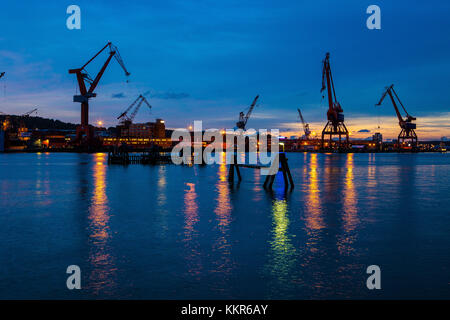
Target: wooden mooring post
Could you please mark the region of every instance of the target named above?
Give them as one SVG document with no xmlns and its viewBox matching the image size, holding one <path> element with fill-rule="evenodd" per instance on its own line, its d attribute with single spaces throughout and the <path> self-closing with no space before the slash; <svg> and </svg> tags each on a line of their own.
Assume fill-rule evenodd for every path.
<svg viewBox="0 0 450 320">
<path fill-rule="evenodd" d="M 265 188 L 269 187 L 271 189 L 277 173 L 281 171 L 283 174 L 285 189 L 286 189 L 290 186 L 291 189 L 294 188 L 294 184 L 285 153 L 279 153 L 279 167 L 276 173 L 271 175 L 267 174 L 263 186 Z M 256 165 L 238 164 L 237 161 L 237 155 L 234 155 L 234 159 L 233 163 L 229 165 L 228 180 L 230 183 L 234 183 L 234 173 L 236 170 L 237 177 L 240 182 L 242 178 L 239 167 L 243 167 L 257 169 L 265 169 L 269 170 L 269 166 Z"/>
</svg>

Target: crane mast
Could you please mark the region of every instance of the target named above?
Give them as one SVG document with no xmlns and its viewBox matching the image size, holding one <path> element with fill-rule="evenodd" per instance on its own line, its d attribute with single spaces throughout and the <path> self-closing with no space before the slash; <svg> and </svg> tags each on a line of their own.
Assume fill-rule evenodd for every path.
<svg viewBox="0 0 450 320">
<path fill-rule="evenodd" d="M 416 148 L 418 140 L 417 136 L 415 132 L 416 124 L 411 121 L 416 121 L 416 118 L 410 115 L 407 111 L 394 89 L 393 83 L 391 86 L 385 88 L 385 90 L 382 96 L 376 106 L 380 106 L 387 95 L 389 95 L 398 119 L 401 130 L 398 136 L 399 147 L 409 140 L 412 146 Z M 396 102 L 396 99 L 400 105 L 405 113 L 407 117 L 404 119 L 400 112 Z"/>
<path fill-rule="evenodd" d="M 94 91 L 98 84 L 112 58 L 114 57 L 124 71 L 126 76 L 131 75 L 126 68 L 120 55 L 117 48 L 110 42 L 109 42 L 80 68 L 72 69 L 69 70 L 69 74 L 76 74 L 80 95 L 74 95 L 73 101 L 81 103 L 81 124 L 79 128 L 77 128 L 77 136 L 79 140 L 84 133 L 89 141 L 92 137 L 92 133 L 89 124 L 89 99 L 97 96 Z M 85 69 L 85 67 L 91 63 L 99 54 L 103 52 L 107 48 L 109 48 L 109 56 L 93 81 Z M 86 85 L 86 82 L 90 85 L 88 89 Z"/>
<path fill-rule="evenodd" d="M 308 140 L 310 136 L 311 132 L 309 128 L 309 124 L 305 122 L 300 109 L 298 108 L 297 108 L 300 119 L 302 123 L 306 139 Z"/>
<path fill-rule="evenodd" d="M 259 97 L 259 95 L 257 95 L 254 99 L 247 112 L 247 114 L 244 114 L 244 112 L 240 112 L 239 116 L 239 120 L 236 124 L 237 128 L 240 129 L 245 130 L 246 125 L 256 104 Z"/>
<path fill-rule="evenodd" d="M 349 145 L 349 134 L 344 122 L 344 117 L 343 110 L 339 102 L 337 101 L 330 63 L 330 54 L 326 53 L 325 59 L 323 60 L 322 79 L 322 85 L 321 92 L 327 89 L 328 100 L 327 123 L 322 132 L 322 149 L 325 145 L 325 136 L 329 135 L 328 144 L 328 148 L 333 148 L 334 145 L 333 136 L 338 136 L 337 148 L 340 149 L 344 147 L 347 148 Z M 345 142 L 342 142 L 343 135 L 345 138 Z"/>
</svg>

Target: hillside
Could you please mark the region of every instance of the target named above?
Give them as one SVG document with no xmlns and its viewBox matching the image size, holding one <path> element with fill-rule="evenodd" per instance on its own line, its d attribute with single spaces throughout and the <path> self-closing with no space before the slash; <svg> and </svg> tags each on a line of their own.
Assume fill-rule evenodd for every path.
<svg viewBox="0 0 450 320">
<path fill-rule="evenodd" d="M 23 123 L 26 127 L 30 129 L 49 129 L 70 130 L 75 130 L 77 125 L 70 123 L 66 123 L 59 120 L 50 119 L 39 117 L 27 116 L 5 115 L 0 115 L 0 121 L 2 122 L 8 117 L 12 125 L 12 127 L 17 128 Z"/>
</svg>

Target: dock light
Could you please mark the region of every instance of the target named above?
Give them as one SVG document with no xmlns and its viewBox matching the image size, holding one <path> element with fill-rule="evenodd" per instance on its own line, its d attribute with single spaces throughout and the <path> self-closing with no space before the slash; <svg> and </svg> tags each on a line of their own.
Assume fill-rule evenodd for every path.
<svg viewBox="0 0 450 320">
<path fill-rule="evenodd" d="M 282 142 L 280 142 L 279 145 L 281 145 L 283 148 L 283 153 L 285 151 L 284 147 L 284 143 Z"/>
<path fill-rule="evenodd" d="M 193 129 L 192 125 L 189 125 L 188 129 L 191 130 Z"/>
<path fill-rule="evenodd" d="M 99 120 L 98 122 L 97 120 L 97 125 L 100 126 L 104 125 L 103 124 L 103 121 Z"/>
</svg>

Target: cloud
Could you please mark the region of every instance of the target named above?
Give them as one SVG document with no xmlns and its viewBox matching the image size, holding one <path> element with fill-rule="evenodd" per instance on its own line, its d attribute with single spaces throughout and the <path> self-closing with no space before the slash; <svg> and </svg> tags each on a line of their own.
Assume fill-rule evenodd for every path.
<svg viewBox="0 0 450 320">
<path fill-rule="evenodd" d="M 367 129 L 362 129 L 357 132 L 362 133 L 368 133 L 371 131 Z"/>
<path fill-rule="evenodd" d="M 112 98 L 119 99 L 125 98 L 126 96 L 123 92 L 119 92 L 121 93 L 112 94 Z"/>
<path fill-rule="evenodd" d="M 153 98 L 155 98 L 167 100 L 177 100 L 187 98 L 191 96 L 187 93 L 179 93 L 167 92 L 163 92 L 161 93 L 156 93 L 149 95 Z"/>
</svg>

